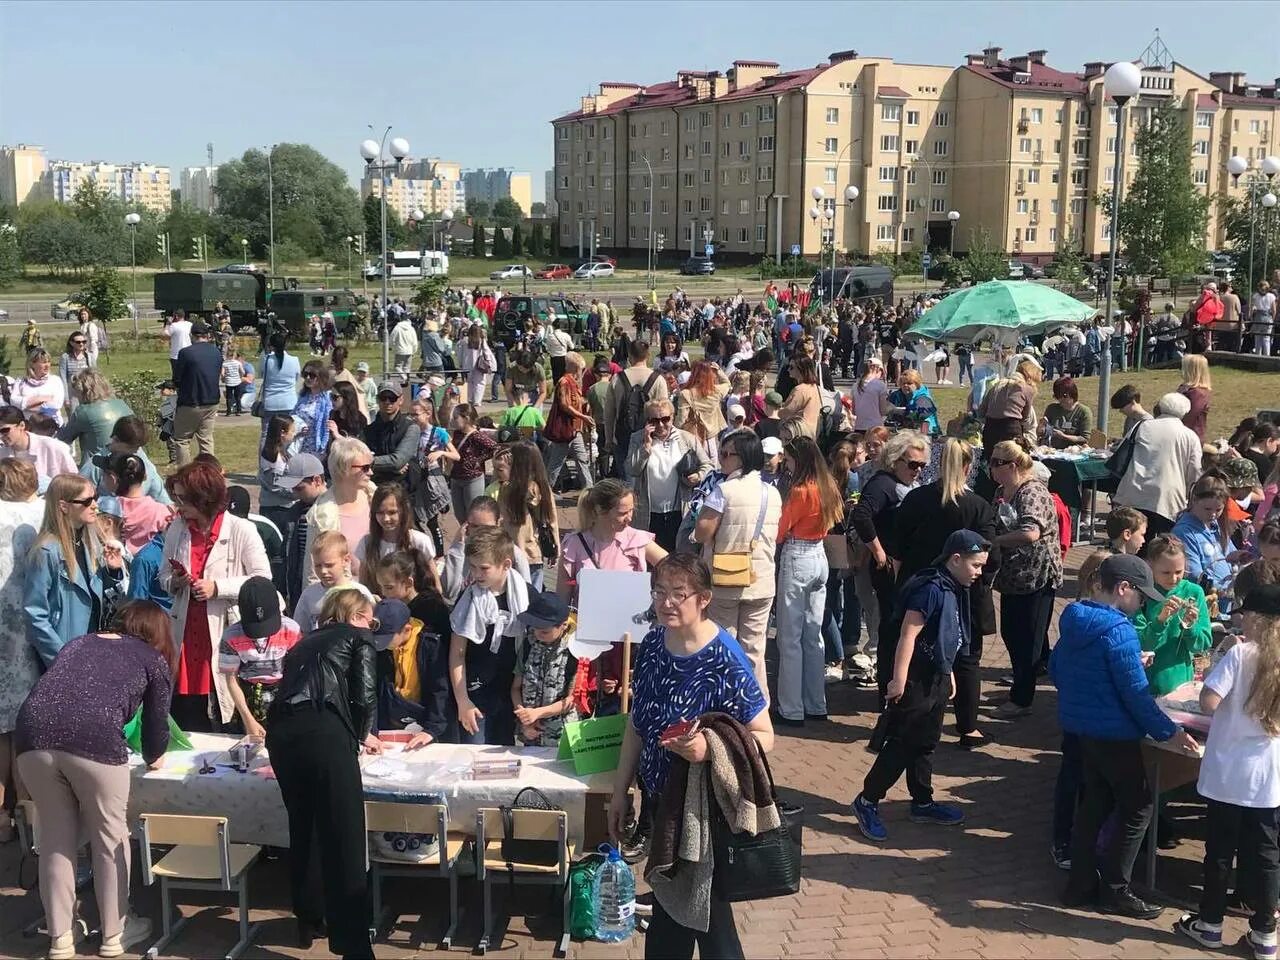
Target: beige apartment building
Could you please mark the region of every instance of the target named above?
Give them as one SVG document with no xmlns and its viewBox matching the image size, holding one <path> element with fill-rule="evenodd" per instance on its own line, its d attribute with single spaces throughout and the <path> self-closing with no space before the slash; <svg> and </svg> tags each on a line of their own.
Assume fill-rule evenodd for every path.
<svg viewBox="0 0 1280 960">
<path fill-rule="evenodd" d="M 20 144 L 14 146 L 0 146 L 0 203 L 10 207 L 18 206 L 31 196 L 38 188 L 47 166 L 47 161 L 44 148 L 36 145 Z"/>
<path fill-rule="evenodd" d="M 467 200 L 480 199 L 491 205 L 499 199 L 510 198 L 518 204 L 526 217 L 530 216 L 532 201 L 532 179 L 529 173 L 507 171 L 504 167 L 492 170 L 480 169 L 463 172 L 463 178 Z"/>
<path fill-rule="evenodd" d="M 413 209 L 419 209 L 429 216 L 448 210 L 465 209 L 466 193 L 460 164 L 433 158 L 421 160 L 406 160 L 399 164 L 397 169 L 387 176 L 387 203 L 401 219 L 407 219 Z M 361 199 L 381 194 L 382 178 L 366 168 L 361 184 Z"/>
<path fill-rule="evenodd" d="M 1111 185 L 1116 115 L 1102 88 L 1106 63 L 1089 63 L 1077 74 L 1053 69 L 1042 50 L 1007 59 L 993 46 L 958 66 L 907 64 L 846 50 L 811 68 L 783 72 L 774 62 L 738 60 L 726 72 L 681 70 L 674 80 L 648 86 L 607 81 L 575 111 L 554 120 L 554 190 L 561 247 L 589 247 L 593 231 L 600 248 L 647 250 L 652 230 L 665 249 L 698 252 L 710 241 L 719 255 L 742 259 L 815 253 L 828 243 L 852 252 L 935 250 L 965 249 L 973 228 L 984 227 L 1007 252 L 1029 260 L 1046 261 L 1066 238 L 1077 237 L 1086 256 L 1098 257 L 1107 249 L 1107 225 L 1094 200 Z M 1172 61 L 1143 69 L 1142 90 L 1126 110 L 1126 180 L 1133 176 L 1133 132 L 1157 103 L 1172 101 L 1193 129 L 1193 182 L 1220 196 L 1245 189 L 1230 184 L 1224 162 L 1235 152 L 1256 159 L 1277 152 L 1275 124 L 1280 102 L 1275 86 L 1251 86 L 1238 74 L 1211 74 L 1206 78 Z M 1205 239 L 1211 249 L 1223 242 L 1216 214 Z"/>
</svg>

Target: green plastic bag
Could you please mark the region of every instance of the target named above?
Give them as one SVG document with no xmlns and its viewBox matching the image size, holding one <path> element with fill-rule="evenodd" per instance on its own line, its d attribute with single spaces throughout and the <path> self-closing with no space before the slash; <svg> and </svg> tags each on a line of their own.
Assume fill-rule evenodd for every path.
<svg viewBox="0 0 1280 960">
<path fill-rule="evenodd" d="M 140 754 L 142 750 L 141 739 L 141 718 L 142 708 L 141 705 L 132 717 L 125 725 L 123 731 L 129 749 L 134 753 Z M 170 715 L 167 719 L 170 738 L 166 752 L 177 750 L 192 750 L 193 746 L 186 734 L 181 730 Z"/>
<path fill-rule="evenodd" d="M 569 873 L 570 901 L 570 911 L 569 930 L 571 937 L 578 941 L 591 940 L 595 935 L 596 917 L 593 899 L 594 881 L 596 874 L 604 862 L 604 857 L 597 853 L 592 853 L 571 865 Z"/>
</svg>

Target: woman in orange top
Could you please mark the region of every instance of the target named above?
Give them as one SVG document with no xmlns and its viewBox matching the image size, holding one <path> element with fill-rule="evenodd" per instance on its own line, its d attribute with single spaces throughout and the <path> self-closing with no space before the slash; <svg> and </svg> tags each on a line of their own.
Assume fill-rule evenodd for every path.
<svg viewBox="0 0 1280 960">
<path fill-rule="evenodd" d="M 777 704 L 780 723 L 801 726 L 805 719 L 826 719 L 824 643 L 820 634 L 829 568 L 822 542 L 828 531 L 843 519 L 842 495 L 814 440 L 797 436 L 784 447 L 784 462 L 793 482 L 783 507 L 778 534 L 781 550 L 777 618 L 777 638 L 779 661 Z"/>
</svg>

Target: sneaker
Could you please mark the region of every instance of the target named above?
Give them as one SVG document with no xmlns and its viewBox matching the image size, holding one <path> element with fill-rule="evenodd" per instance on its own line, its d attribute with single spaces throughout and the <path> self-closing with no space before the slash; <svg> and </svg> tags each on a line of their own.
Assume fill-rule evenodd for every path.
<svg viewBox="0 0 1280 960">
<path fill-rule="evenodd" d="M 834 683 L 841 682 L 845 679 L 843 667 L 839 664 L 831 665 L 829 664 L 825 667 L 824 674 L 825 683 L 829 684 Z"/>
<path fill-rule="evenodd" d="M 99 949 L 99 956 L 105 958 L 119 957 L 132 947 L 150 939 L 152 934 L 152 924 L 149 919 L 131 914 L 125 916 L 122 933 L 110 938 L 104 938 Z"/>
<path fill-rule="evenodd" d="M 997 683 L 999 686 L 1008 687 L 1012 687 L 1014 682 L 1012 675 L 1005 675 L 998 678 Z"/>
<path fill-rule="evenodd" d="M 993 714 L 995 718 L 1003 720 L 1010 720 L 1027 716 L 1031 714 L 1032 710 L 1031 706 L 1021 706 L 1011 701 L 1006 701 L 998 706 L 995 710 Z"/>
<path fill-rule="evenodd" d="M 1071 868 L 1071 861 L 1070 846 L 1066 844 L 1053 844 L 1051 848 L 1051 854 L 1055 865 L 1059 870 L 1069 871 Z"/>
<path fill-rule="evenodd" d="M 47 954 L 48 960 L 72 960 L 76 955 L 74 935 L 69 931 L 51 939 L 49 949 Z"/>
<path fill-rule="evenodd" d="M 1145 920 L 1155 919 L 1162 913 L 1164 908 L 1144 901 L 1135 895 L 1127 885 L 1119 887 L 1104 887 L 1101 893 L 1099 904 L 1099 912 Z"/>
<path fill-rule="evenodd" d="M 1250 929 L 1238 943 L 1239 948 L 1246 947 L 1251 950 L 1255 960 L 1275 960 L 1277 953 L 1276 933 L 1262 934 Z"/>
<path fill-rule="evenodd" d="M 1220 949 L 1222 945 L 1222 924 L 1212 926 L 1200 920 L 1197 914 L 1184 914 L 1175 922 L 1174 931 L 1181 933 L 1207 949 Z"/>
<path fill-rule="evenodd" d="M 958 825 L 963 823 L 965 819 L 962 809 L 954 805 L 931 802 L 927 804 L 918 804 L 913 801 L 910 806 L 909 819 L 914 822 L 931 823 L 942 825 Z"/>
<path fill-rule="evenodd" d="M 850 806 L 850 810 L 857 820 L 858 826 L 861 832 L 867 839 L 879 843 L 887 841 L 887 832 L 879 816 L 877 804 L 867 801 L 859 794 Z"/>
</svg>

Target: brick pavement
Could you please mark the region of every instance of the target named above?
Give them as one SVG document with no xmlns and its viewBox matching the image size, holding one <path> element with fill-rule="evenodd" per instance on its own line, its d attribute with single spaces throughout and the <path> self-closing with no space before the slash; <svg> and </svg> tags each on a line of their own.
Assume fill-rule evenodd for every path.
<svg viewBox="0 0 1280 960">
<path fill-rule="evenodd" d="M 874 723 L 874 693 L 841 684 L 829 687 L 830 720 L 780 734 L 770 762 L 785 796 L 806 806 L 804 880 L 798 896 L 738 906 L 738 925 L 748 957 L 1069 957 L 1080 958 L 1193 956 L 1200 951 L 1171 932 L 1178 908 L 1193 905 L 1198 895 L 1202 820 L 1195 802 L 1173 802 L 1169 812 L 1189 840 L 1160 858 L 1160 900 L 1171 907 L 1155 922 L 1129 921 L 1059 908 L 1056 897 L 1066 875 L 1055 869 L 1049 856 L 1049 827 L 1058 755 L 1053 688 L 1041 684 L 1033 716 L 1019 721 L 982 723 L 992 742 L 970 753 L 958 749 L 949 728 L 935 758 L 935 781 L 939 796 L 963 804 L 969 821 L 957 829 L 915 824 L 906 819 L 906 790 L 897 786 L 881 807 L 891 839 L 882 847 L 863 841 L 846 809 L 872 759 L 864 747 Z M 409 957 L 434 952 L 447 905 L 447 888 L 428 881 L 399 881 L 391 898 L 406 913 L 388 941 L 376 947 L 378 957 Z M 251 879 L 256 918 L 267 921 L 248 957 L 325 957 L 322 941 L 308 953 L 292 948 L 285 872 L 281 862 L 259 866 Z M 22 938 L 16 931 L 40 912 L 35 895 L 18 889 L 19 851 L 13 843 L 0 849 L 0 957 L 40 957 L 42 941 Z M 496 956 L 517 958 L 550 956 L 559 920 L 544 892 L 516 890 L 512 920 Z M 179 957 L 220 955 L 236 938 L 232 910 L 211 908 L 196 919 L 170 953 Z M 984 691 L 992 706 L 1003 697 L 996 680 L 1009 666 L 998 638 L 987 639 Z M 572 956 L 610 958 L 642 956 L 643 937 L 619 945 L 573 944 Z M 455 952 L 470 948 L 478 937 L 479 897 L 471 897 Z M 141 889 L 137 903 L 144 912 L 156 918 L 159 897 Z M 1228 919 L 1228 943 L 1244 933 L 1245 920 Z M 27 863 L 22 877 L 30 885 L 32 866 Z"/>
</svg>

